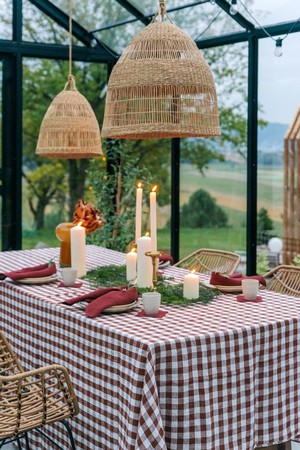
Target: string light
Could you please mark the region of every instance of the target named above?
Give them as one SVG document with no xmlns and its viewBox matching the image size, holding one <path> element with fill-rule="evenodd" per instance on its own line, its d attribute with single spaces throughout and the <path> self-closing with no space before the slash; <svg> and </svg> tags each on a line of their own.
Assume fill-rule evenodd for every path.
<svg viewBox="0 0 300 450">
<path fill-rule="evenodd" d="M 230 14 L 232 15 L 236 15 L 238 11 L 237 0 L 231 0 Z"/>
<path fill-rule="evenodd" d="M 210 2 L 213 6 L 214 5 L 216 4 L 216 0 L 210 0 Z"/>
<path fill-rule="evenodd" d="M 274 55 L 277 57 L 281 57 L 283 53 L 282 47 L 282 43 L 292 31 L 296 25 L 296 24 L 300 22 L 300 16 L 298 19 L 291 27 L 283 38 L 274 38 L 257 20 L 249 10 L 243 2 L 244 1 L 240 0 L 239 1 L 245 10 L 253 20 L 260 29 L 264 31 L 264 33 L 274 41 L 275 41 L 275 50 Z M 231 2 L 230 13 L 233 15 L 237 13 L 238 9 L 237 4 L 237 0 L 231 0 Z M 233 8 L 235 12 L 232 11 Z"/>
<path fill-rule="evenodd" d="M 281 57 L 283 53 L 282 46 L 282 40 L 281 38 L 277 38 L 276 40 L 275 49 L 274 55 L 277 57 Z"/>
</svg>

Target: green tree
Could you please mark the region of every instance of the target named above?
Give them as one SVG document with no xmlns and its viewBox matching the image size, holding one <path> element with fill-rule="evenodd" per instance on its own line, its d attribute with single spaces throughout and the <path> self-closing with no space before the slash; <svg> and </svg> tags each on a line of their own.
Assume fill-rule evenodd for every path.
<svg viewBox="0 0 300 450">
<path fill-rule="evenodd" d="M 227 226 L 228 218 L 223 209 L 217 205 L 215 199 L 206 191 L 202 189 L 199 189 L 190 196 L 188 204 L 184 204 L 181 211 L 181 226 L 189 228 L 221 228 Z"/>
<path fill-rule="evenodd" d="M 30 208 L 35 220 L 36 228 L 39 230 L 44 228 L 44 223 L 45 209 L 50 203 L 54 201 L 58 204 L 63 204 L 66 190 L 65 172 L 62 164 L 58 163 L 54 164 L 44 164 L 27 174 L 25 172 L 23 175 L 28 184 L 28 200 Z"/>
<path fill-rule="evenodd" d="M 260 233 L 265 231 L 269 231 L 273 230 L 273 222 L 271 218 L 269 216 L 268 211 L 266 208 L 262 207 L 258 212 L 257 217 L 257 232 Z"/>
</svg>

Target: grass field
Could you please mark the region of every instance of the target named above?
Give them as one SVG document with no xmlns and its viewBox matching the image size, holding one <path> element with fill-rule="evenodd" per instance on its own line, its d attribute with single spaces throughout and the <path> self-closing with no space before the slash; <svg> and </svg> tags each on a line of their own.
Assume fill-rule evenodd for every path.
<svg viewBox="0 0 300 450">
<path fill-rule="evenodd" d="M 215 229 L 208 228 L 196 229 L 180 228 L 180 258 L 201 247 L 220 248 L 232 251 L 244 251 L 246 247 L 246 168 L 245 163 L 214 163 L 210 165 L 204 176 L 199 173 L 196 168 L 189 164 L 181 164 L 180 195 L 180 201 L 181 205 L 187 202 L 191 194 L 198 189 L 202 188 L 210 192 L 220 206 L 226 211 L 229 220 L 227 228 Z M 283 187 L 283 171 L 279 169 L 274 170 L 266 168 L 258 168 L 258 208 L 265 207 L 273 221 L 276 233 L 281 237 L 282 231 Z M 55 236 L 54 229 L 50 226 L 49 231 L 25 231 L 23 237 L 23 248 L 34 248 L 40 241 L 50 246 L 58 246 L 59 242 Z M 168 228 L 158 229 L 158 245 L 160 249 L 170 250 L 170 232 Z M 168 219 L 170 209 L 166 208 L 167 213 L 165 219 Z"/>
</svg>

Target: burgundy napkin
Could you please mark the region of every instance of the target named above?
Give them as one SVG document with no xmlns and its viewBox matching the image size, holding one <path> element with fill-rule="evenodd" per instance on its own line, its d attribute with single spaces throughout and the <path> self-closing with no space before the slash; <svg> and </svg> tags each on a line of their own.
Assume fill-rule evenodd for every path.
<svg viewBox="0 0 300 450">
<path fill-rule="evenodd" d="M 136 288 L 132 287 L 124 291 L 120 290 L 116 291 L 111 291 L 97 298 L 88 304 L 85 309 L 85 312 L 88 317 L 95 317 L 103 311 L 108 308 L 112 306 L 121 305 L 125 305 L 134 302 L 138 297 L 138 293 Z"/>
<path fill-rule="evenodd" d="M 171 265 L 174 263 L 173 257 L 170 255 L 166 253 L 163 253 L 163 254 L 159 256 L 159 262 L 165 262 L 169 261 Z"/>
<path fill-rule="evenodd" d="M 254 279 L 258 280 L 260 284 L 266 286 L 266 282 L 264 278 L 261 276 L 235 276 L 235 275 L 227 277 L 215 272 L 212 272 L 210 280 L 210 284 L 217 286 L 217 285 L 224 286 L 241 286 L 243 278 L 244 279 Z"/>
<path fill-rule="evenodd" d="M 29 267 L 14 271 L 10 272 L 0 273 L 0 279 L 2 280 L 8 277 L 16 281 L 19 280 L 26 278 L 41 278 L 50 276 L 56 273 L 57 272 L 55 263 L 53 263 L 49 266 L 46 262 L 46 264 L 42 264 L 37 266 Z"/>
<path fill-rule="evenodd" d="M 122 286 L 118 287 L 111 287 L 98 289 L 83 295 L 76 297 L 71 298 L 62 302 L 65 304 L 72 305 L 79 302 L 84 301 L 89 303 L 98 298 L 112 291 L 122 291 L 122 290 L 127 288 L 127 286 Z"/>
</svg>

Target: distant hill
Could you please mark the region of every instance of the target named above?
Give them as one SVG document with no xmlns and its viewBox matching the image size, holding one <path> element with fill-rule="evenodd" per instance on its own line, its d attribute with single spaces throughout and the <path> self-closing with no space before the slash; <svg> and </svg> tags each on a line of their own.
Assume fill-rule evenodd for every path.
<svg viewBox="0 0 300 450">
<path fill-rule="evenodd" d="M 268 125 L 262 129 L 260 127 L 258 130 L 258 150 L 264 152 L 283 152 L 284 138 L 286 132 L 289 126 L 285 124 L 275 123 L 268 123 Z"/>
</svg>

